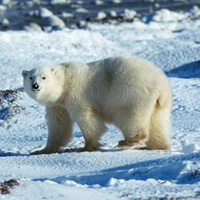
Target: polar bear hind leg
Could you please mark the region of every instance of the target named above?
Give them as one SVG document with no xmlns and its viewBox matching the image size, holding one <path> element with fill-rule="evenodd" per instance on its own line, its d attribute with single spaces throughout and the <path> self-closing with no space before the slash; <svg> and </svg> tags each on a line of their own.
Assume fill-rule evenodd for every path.
<svg viewBox="0 0 200 200">
<path fill-rule="evenodd" d="M 149 139 L 146 143 L 147 147 L 147 149 L 152 150 L 157 150 L 155 149 L 161 150 L 165 150 L 170 148 L 170 138 L 169 134 L 170 124 L 170 119 L 171 101 L 171 97 L 169 93 L 169 95 L 163 94 L 165 95 L 160 94 L 162 95 L 160 99 L 157 101 L 153 112 L 151 118 L 149 135 Z"/>
<path fill-rule="evenodd" d="M 126 110 L 121 111 L 117 117 L 117 120 L 115 117 L 115 124 L 122 132 L 125 140 L 119 141 L 118 147 L 127 146 L 132 146 L 135 144 L 140 142 L 141 141 L 147 141 L 149 137 L 149 124 L 151 116 L 152 111 L 151 113 L 152 108 L 146 109 L 140 109 L 139 113 L 137 110 L 137 109 L 126 108 L 128 109 Z"/>
<path fill-rule="evenodd" d="M 132 105 L 129 103 L 127 107 L 122 107 L 115 116 L 114 123 L 122 132 L 125 140 L 120 141 L 118 146 L 131 146 L 143 140 L 146 144 L 148 150 L 164 150 L 170 148 L 170 141 L 169 132 L 170 124 L 171 98 L 171 92 L 167 85 L 160 93 L 159 95 L 155 94 L 149 94 L 143 95 L 146 93 L 137 93 L 137 98 L 134 99 L 134 104 Z"/>
</svg>

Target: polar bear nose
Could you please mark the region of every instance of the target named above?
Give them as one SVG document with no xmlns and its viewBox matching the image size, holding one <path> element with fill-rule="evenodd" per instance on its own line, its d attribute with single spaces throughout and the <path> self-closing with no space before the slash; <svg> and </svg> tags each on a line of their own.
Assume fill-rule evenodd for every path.
<svg viewBox="0 0 200 200">
<path fill-rule="evenodd" d="M 39 85 L 37 83 L 33 83 L 32 88 L 36 90 L 39 89 Z"/>
</svg>

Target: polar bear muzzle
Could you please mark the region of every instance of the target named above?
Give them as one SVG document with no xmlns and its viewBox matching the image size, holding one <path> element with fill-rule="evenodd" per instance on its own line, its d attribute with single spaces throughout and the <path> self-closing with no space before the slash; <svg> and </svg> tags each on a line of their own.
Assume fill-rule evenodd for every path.
<svg viewBox="0 0 200 200">
<path fill-rule="evenodd" d="M 32 90 L 35 91 L 39 91 L 39 84 L 38 86 L 37 82 L 34 82 L 32 86 Z"/>
</svg>

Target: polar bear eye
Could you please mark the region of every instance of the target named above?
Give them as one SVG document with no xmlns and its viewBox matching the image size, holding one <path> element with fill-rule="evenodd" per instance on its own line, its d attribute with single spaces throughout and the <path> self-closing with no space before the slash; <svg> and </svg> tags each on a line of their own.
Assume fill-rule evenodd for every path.
<svg viewBox="0 0 200 200">
<path fill-rule="evenodd" d="M 34 78 L 30 77 L 30 81 L 31 80 Z"/>
<path fill-rule="evenodd" d="M 43 80 L 47 79 L 45 78 L 47 77 L 42 77 Z"/>
</svg>

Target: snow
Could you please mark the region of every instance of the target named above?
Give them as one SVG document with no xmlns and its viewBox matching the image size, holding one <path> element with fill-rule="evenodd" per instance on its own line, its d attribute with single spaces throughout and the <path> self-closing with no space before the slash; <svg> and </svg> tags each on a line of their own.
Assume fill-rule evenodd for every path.
<svg viewBox="0 0 200 200">
<path fill-rule="evenodd" d="M 49 17 L 53 15 L 53 13 L 49 10 L 46 8 L 40 8 L 39 10 L 35 11 L 35 15 L 38 17 L 44 18 L 45 17 Z"/>
<path fill-rule="evenodd" d="M 107 14 L 106 16 L 106 13 L 102 12 L 99 12 L 97 15 L 97 19 L 101 20 L 102 19 L 106 18 Z"/>
<path fill-rule="evenodd" d="M 50 27 L 57 28 L 61 28 L 65 27 L 65 23 L 58 17 L 53 15 L 54 16 L 45 17 L 44 20 L 44 27 Z"/>
<path fill-rule="evenodd" d="M 59 154 L 41 155 L 30 156 L 31 151 L 45 147 L 47 136 L 47 129 L 44 117 L 45 113 L 44 107 L 28 97 L 24 92 L 19 92 L 19 98 L 15 100 L 0 100 L 0 132 L 1 136 L 0 145 L 0 161 L 1 165 L 0 172 L 0 182 L 14 178 L 21 184 L 14 187 L 9 195 L 0 195 L 0 199 L 27 199 L 31 200 L 40 199 L 66 199 L 70 200 L 117 199 L 179 198 L 186 199 L 192 199 L 199 198 L 200 194 L 200 98 L 199 90 L 200 86 L 199 78 L 200 56 L 200 25 L 198 17 L 192 20 L 188 16 L 199 16 L 200 10 L 196 7 L 189 12 L 176 13 L 168 10 L 161 10 L 155 13 L 153 18 L 146 22 L 138 20 L 128 24 L 125 23 L 117 26 L 109 25 L 89 24 L 86 30 L 73 30 L 65 29 L 61 31 L 37 32 L 14 31 L 6 32 L 0 32 L 0 90 L 22 88 L 22 70 L 29 69 L 43 65 L 59 63 L 72 60 L 87 62 L 118 55 L 127 55 L 138 56 L 148 59 L 164 70 L 168 76 L 173 95 L 171 138 L 173 147 L 167 151 L 153 151 L 128 149 L 122 150 L 116 147 L 118 141 L 123 138 L 118 129 L 110 125 L 108 131 L 101 139 L 102 146 L 100 151 L 79 153 L 71 151 Z M 67 149 L 82 147 L 84 142 L 81 132 L 75 124 L 72 142 L 67 145 Z M 17 106 L 21 108 L 10 118 L 3 117 L 4 112 Z"/>
<path fill-rule="evenodd" d="M 125 19 L 133 19 L 136 15 L 137 14 L 136 11 L 127 9 L 124 10 L 124 15 Z"/>
</svg>

